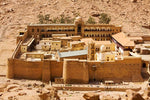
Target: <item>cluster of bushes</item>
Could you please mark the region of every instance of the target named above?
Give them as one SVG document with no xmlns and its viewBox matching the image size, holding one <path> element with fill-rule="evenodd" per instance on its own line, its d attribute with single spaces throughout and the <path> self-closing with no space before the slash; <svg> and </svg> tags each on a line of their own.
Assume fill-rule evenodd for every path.
<svg viewBox="0 0 150 100">
<path fill-rule="evenodd" d="M 72 19 L 72 18 L 67 17 L 63 15 L 62 15 L 59 17 L 54 18 L 50 18 L 50 15 L 49 14 L 43 15 L 39 14 L 41 15 L 38 15 L 38 18 L 39 22 L 37 23 L 42 24 L 50 24 L 55 23 L 53 24 L 58 24 L 62 23 L 62 24 L 66 23 L 69 24 L 74 22 L 75 18 Z"/>
<path fill-rule="evenodd" d="M 49 14 L 43 15 L 40 14 L 39 16 L 38 14 L 39 24 L 51 24 L 52 23 L 57 24 L 61 24 L 59 23 L 66 24 L 64 23 L 68 24 L 73 23 L 75 19 L 76 18 L 65 17 L 67 16 L 62 15 L 59 17 L 54 18 L 50 18 L 50 15 Z M 99 17 L 99 23 L 102 24 L 109 24 L 110 20 L 111 22 L 111 18 L 108 14 L 104 13 L 101 13 Z M 94 18 L 90 16 L 89 16 L 88 20 L 85 22 L 88 24 L 96 24 L 96 22 Z"/>
</svg>

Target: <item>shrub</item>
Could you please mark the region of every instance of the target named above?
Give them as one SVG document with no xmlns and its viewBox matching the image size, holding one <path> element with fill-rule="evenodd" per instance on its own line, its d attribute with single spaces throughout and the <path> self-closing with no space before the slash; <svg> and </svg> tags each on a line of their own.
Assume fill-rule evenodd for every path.
<svg viewBox="0 0 150 100">
<path fill-rule="evenodd" d="M 109 16 L 105 13 L 101 13 L 99 19 L 99 23 L 102 24 L 109 24 L 110 20 L 111 22 L 111 17 Z"/>
<path fill-rule="evenodd" d="M 46 24 L 50 23 L 49 19 L 50 15 L 49 14 L 43 15 L 39 14 L 38 16 L 39 20 L 39 24 Z"/>
<path fill-rule="evenodd" d="M 93 19 L 90 15 L 86 23 L 91 24 L 95 24 L 96 23 L 94 17 Z"/>
</svg>

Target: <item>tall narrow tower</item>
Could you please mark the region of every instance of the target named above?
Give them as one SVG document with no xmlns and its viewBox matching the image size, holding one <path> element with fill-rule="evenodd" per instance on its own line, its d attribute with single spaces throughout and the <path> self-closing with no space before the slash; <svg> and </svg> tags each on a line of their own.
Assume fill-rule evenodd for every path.
<svg viewBox="0 0 150 100">
<path fill-rule="evenodd" d="M 94 42 L 90 42 L 89 44 L 88 42 L 88 60 L 95 60 L 96 57 L 95 56 L 96 53 L 95 48 L 95 43 Z"/>
</svg>

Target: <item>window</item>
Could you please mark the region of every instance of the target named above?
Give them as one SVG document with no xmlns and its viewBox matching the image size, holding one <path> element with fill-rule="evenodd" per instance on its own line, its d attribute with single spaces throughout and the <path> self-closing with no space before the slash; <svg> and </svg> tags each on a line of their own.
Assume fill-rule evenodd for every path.
<svg viewBox="0 0 150 100">
<path fill-rule="evenodd" d="M 107 61 L 109 61 L 109 57 L 107 57 Z"/>
<path fill-rule="evenodd" d="M 19 35 L 24 35 L 24 32 L 20 32 Z"/>
<path fill-rule="evenodd" d="M 32 29 L 32 32 L 34 32 L 34 29 Z"/>
<path fill-rule="evenodd" d="M 39 29 L 37 29 L 37 32 L 39 32 Z"/>
<path fill-rule="evenodd" d="M 41 32 L 44 32 L 44 29 L 42 29 Z"/>
<path fill-rule="evenodd" d="M 146 68 L 146 64 L 144 62 L 142 66 L 144 68 Z"/>
</svg>

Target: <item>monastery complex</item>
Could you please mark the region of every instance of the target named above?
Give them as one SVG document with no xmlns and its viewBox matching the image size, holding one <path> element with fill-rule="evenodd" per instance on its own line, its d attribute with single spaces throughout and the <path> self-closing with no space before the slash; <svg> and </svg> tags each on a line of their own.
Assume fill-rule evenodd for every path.
<svg viewBox="0 0 150 100">
<path fill-rule="evenodd" d="M 150 50 L 150 36 L 132 37 L 127 36 L 122 30 L 121 26 L 97 24 L 92 25 L 90 24 L 85 24 L 81 17 L 77 17 L 74 24 L 32 24 L 28 25 L 26 30 L 24 32 L 20 32 L 17 38 L 17 46 L 11 58 L 8 59 L 8 71 L 7 76 L 8 78 L 29 79 L 41 80 L 47 82 L 52 81 L 59 84 L 83 84 L 93 82 L 99 82 L 112 81 L 116 83 L 125 82 L 139 82 L 143 81 L 149 73 L 149 66 L 150 56 L 149 58 Z"/>
</svg>

